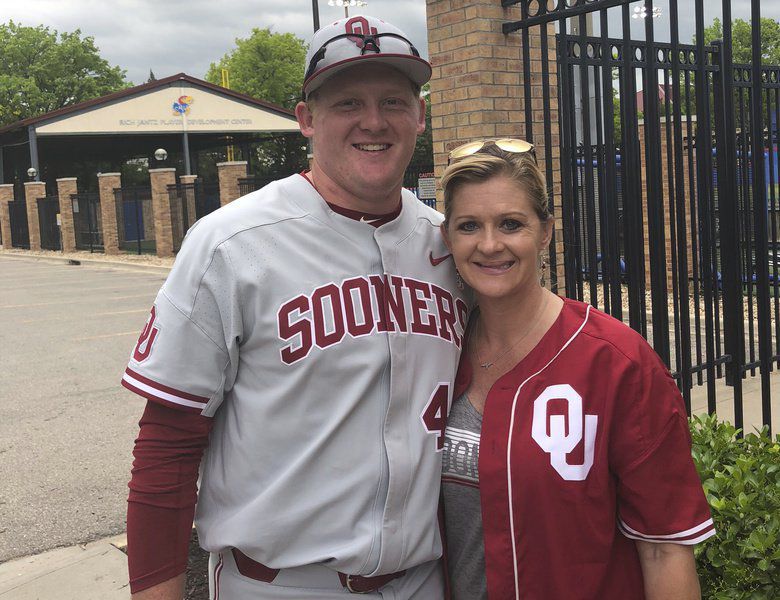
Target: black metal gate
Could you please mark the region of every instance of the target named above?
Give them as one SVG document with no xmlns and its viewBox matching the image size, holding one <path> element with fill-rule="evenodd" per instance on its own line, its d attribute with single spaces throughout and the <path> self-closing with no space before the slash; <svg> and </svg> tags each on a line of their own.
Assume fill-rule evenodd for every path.
<svg viewBox="0 0 780 600">
<path fill-rule="evenodd" d="M 11 246 L 17 248 L 30 249 L 28 218 L 26 206 L 26 201 L 22 199 L 8 202 L 10 227 L 11 233 Z"/>
<path fill-rule="evenodd" d="M 104 250 L 99 193 L 74 193 L 70 197 L 73 212 L 75 239 L 76 248 L 82 250 L 88 250 L 92 252 Z"/>
<path fill-rule="evenodd" d="M 38 215 L 41 240 L 41 248 L 49 250 L 61 250 L 61 239 L 59 218 L 60 212 L 59 200 L 58 196 L 50 196 L 37 199 Z"/>
<path fill-rule="evenodd" d="M 147 253 L 156 253 L 156 247 L 151 187 L 126 187 L 114 189 L 116 207 L 118 242 L 119 248 L 128 252 Z"/>
<path fill-rule="evenodd" d="M 270 178 L 263 178 L 255 176 L 246 176 L 248 177 L 238 179 L 239 189 L 239 195 L 243 196 L 261 188 L 274 180 Z"/>
<path fill-rule="evenodd" d="M 731 54 L 731 0 L 722 0 L 723 41 L 704 45 L 704 0 L 669 0 L 664 42 L 657 41 L 654 1 L 618 0 L 502 0 L 502 6 L 520 5 L 522 20 L 503 24 L 505 33 L 519 32 L 522 38 L 525 99 L 532 99 L 531 82 L 541 80 L 544 90 L 557 81 L 558 98 L 544 98 L 541 112 L 527 100 L 525 110 L 527 138 L 544 147 L 544 160 L 552 204 L 563 225 L 564 281 L 556 279 L 554 261 L 552 285 L 623 320 L 646 337 L 673 372 L 690 412 L 692 388 L 706 385 L 709 412 L 716 411 L 716 379 L 725 376 L 733 391 L 735 426 L 743 427 L 742 381 L 745 374 L 761 373 L 763 423 L 771 426 L 769 374 L 780 355 L 780 297 L 778 127 L 780 120 L 780 67 L 761 67 L 758 3 L 753 2 L 753 65 L 734 65 Z M 695 16 L 695 44 L 680 43 L 679 11 Z M 632 25 L 639 17 L 643 34 L 632 37 Z"/>
<path fill-rule="evenodd" d="M 187 231 L 195 221 L 212 212 L 220 207 L 220 196 L 218 184 L 205 184 L 201 181 L 196 181 L 192 183 L 181 183 L 168 186 L 171 214 L 173 245 L 174 252 L 178 252 L 184 237 Z"/>
</svg>

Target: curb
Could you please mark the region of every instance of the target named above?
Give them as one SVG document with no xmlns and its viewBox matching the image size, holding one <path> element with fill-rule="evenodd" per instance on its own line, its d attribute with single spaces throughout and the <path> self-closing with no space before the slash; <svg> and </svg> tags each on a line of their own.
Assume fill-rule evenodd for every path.
<svg viewBox="0 0 780 600">
<path fill-rule="evenodd" d="M 45 256 L 34 254 L 26 254 L 11 252 L 0 250 L 0 258 L 5 258 L 29 260 L 59 264 L 64 264 L 77 266 L 83 264 L 87 264 L 93 266 L 107 266 L 119 268 L 148 270 L 167 273 L 171 270 L 172 266 L 137 263 L 132 261 L 110 260 L 95 259 L 78 257 L 74 258 L 66 256 Z"/>
</svg>

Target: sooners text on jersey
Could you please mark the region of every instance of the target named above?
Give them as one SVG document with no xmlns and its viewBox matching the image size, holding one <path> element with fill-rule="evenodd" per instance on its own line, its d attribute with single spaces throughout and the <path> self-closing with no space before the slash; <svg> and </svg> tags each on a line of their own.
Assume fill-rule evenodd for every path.
<svg viewBox="0 0 780 600">
<path fill-rule="evenodd" d="M 292 364 L 308 355 L 314 346 L 323 349 L 339 343 L 347 335 L 358 337 L 377 332 L 397 332 L 438 337 L 460 348 L 468 309 L 464 302 L 439 286 L 416 279 L 387 274 L 383 277 L 375 275 L 350 278 L 338 283 L 330 283 L 320 286 L 307 295 L 302 294 L 282 304 L 277 313 L 279 339 L 288 343 L 281 348 L 280 355 L 284 364 Z"/>
</svg>

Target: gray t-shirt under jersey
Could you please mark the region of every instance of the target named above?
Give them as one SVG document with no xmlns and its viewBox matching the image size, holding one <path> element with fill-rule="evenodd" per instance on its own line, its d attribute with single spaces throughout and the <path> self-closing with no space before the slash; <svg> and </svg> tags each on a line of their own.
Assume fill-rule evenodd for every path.
<svg viewBox="0 0 780 600">
<path fill-rule="evenodd" d="M 448 420 L 443 451 L 443 493 L 445 517 L 447 560 L 453 600 L 487 600 L 484 547 L 479 484 L 478 464 L 480 435 L 482 424 L 482 416 L 473 406 L 464 394 L 454 401 Z"/>
</svg>

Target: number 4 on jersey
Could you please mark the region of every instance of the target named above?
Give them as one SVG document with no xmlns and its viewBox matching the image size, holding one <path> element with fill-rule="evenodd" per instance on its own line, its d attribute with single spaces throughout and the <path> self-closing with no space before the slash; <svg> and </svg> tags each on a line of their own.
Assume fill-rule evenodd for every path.
<svg viewBox="0 0 780 600">
<path fill-rule="evenodd" d="M 437 452 L 442 450 L 444 446 L 446 423 L 449 410 L 449 385 L 445 383 L 440 383 L 430 398 L 428 403 L 425 409 L 421 415 L 421 419 L 425 428 L 428 432 L 437 436 L 436 445 Z"/>
</svg>

